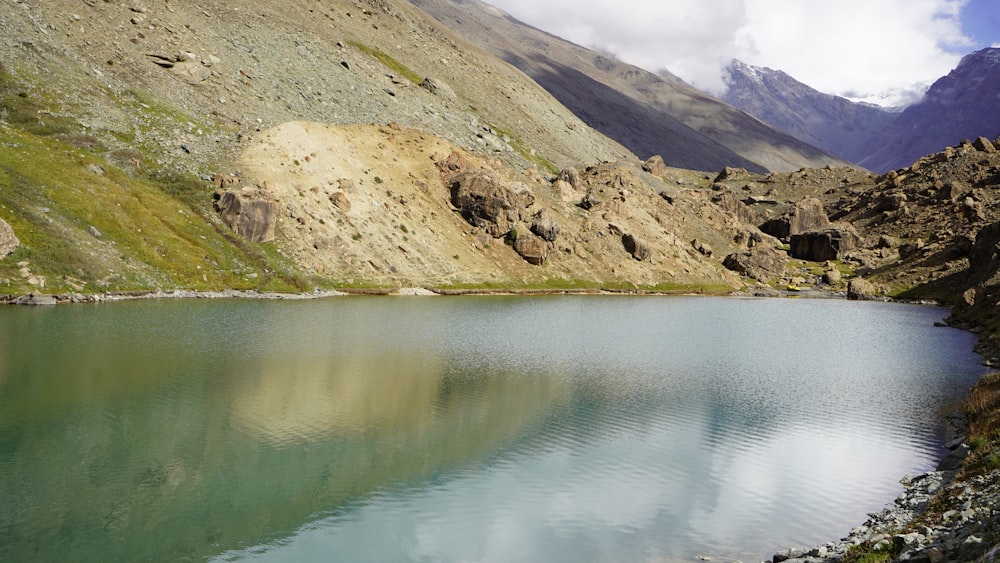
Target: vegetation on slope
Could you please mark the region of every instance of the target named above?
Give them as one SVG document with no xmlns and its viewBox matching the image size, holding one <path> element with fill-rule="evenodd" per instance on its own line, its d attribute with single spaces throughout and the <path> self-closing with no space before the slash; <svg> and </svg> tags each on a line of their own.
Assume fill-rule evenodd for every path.
<svg viewBox="0 0 1000 563">
<path fill-rule="evenodd" d="M 73 118 L 61 116 L 57 104 L 34 95 L 0 66 L 0 217 L 12 226 L 22 245 L 0 263 L 0 293 L 151 290 L 160 289 L 250 289 L 301 291 L 310 287 L 274 249 L 240 241 L 214 217 L 208 183 L 190 174 L 171 172 L 146 163 L 143 154 L 154 155 L 160 147 L 145 141 L 142 152 L 110 150 Z M 149 117 L 139 123 L 157 121 L 156 127 L 178 126 L 191 120 L 180 111 L 135 100 L 130 111 L 147 111 Z M 134 161 L 123 167 L 115 161 L 134 153 Z"/>
</svg>

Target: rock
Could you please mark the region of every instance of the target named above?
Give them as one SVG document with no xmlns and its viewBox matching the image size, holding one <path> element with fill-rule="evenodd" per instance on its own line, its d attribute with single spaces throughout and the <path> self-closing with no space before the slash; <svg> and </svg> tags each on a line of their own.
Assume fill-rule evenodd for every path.
<svg viewBox="0 0 1000 563">
<path fill-rule="evenodd" d="M 471 169 L 474 167 L 465 155 L 453 149 L 448 156 L 435 162 L 443 177 L 449 178 L 453 175 L 462 171 Z"/>
<path fill-rule="evenodd" d="M 971 451 L 968 444 L 961 444 L 950 452 L 938 465 L 936 469 L 938 471 L 949 471 L 961 468 L 965 459 Z"/>
<path fill-rule="evenodd" d="M 622 237 L 622 242 L 627 252 L 631 254 L 633 258 L 639 261 L 643 261 L 648 259 L 652 256 L 652 251 L 632 234 L 624 234 Z"/>
<path fill-rule="evenodd" d="M 716 205 L 735 216 L 739 223 L 754 225 L 758 223 L 760 219 L 758 213 L 738 198 L 735 193 L 729 190 L 723 190 L 712 197 L 712 202 Z"/>
<path fill-rule="evenodd" d="M 451 101 L 457 100 L 457 96 L 452 88 L 444 82 L 438 79 L 427 77 L 419 85 L 435 95 L 443 97 Z"/>
<path fill-rule="evenodd" d="M 713 182 L 721 182 L 727 180 L 736 179 L 736 178 L 749 176 L 749 172 L 744 168 L 728 167 L 729 166 L 723 168 L 715 178 Z"/>
<path fill-rule="evenodd" d="M 12 301 L 13 304 L 22 305 L 30 305 L 34 306 L 39 305 L 55 305 L 58 303 L 53 295 L 30 293 L 18 297 Z"/>
<path fill-rule="evenodd" d="M 834 268 L 824 272 L 823 277 L 824 282 L 829 285 L 836 285 L 842 281 L 842 274 L 838 269 Z"/>
<path fill-rule="evenodd" d="M 574 190 L 579 191 L 584 187 L 579 173 L 574 167 L 566 167 L 558 175 L 556 179 L 558 181 L 563 181 L 568 183 Z"/>
<path fill-rule="evenodd" d="M 740 228 L 733 237 L 733 242 L 738 245 L 745 248 L 752 248 L 766 243 L 771 246 L 776 248 L 780 245 L 780 241 L 763 233 L 755 227 Z"/>
<path fill-rule="evenodd" d="M 771 248 L 756 246 L 746 251 L 728 255 L 722 263 L 728 269 L 761 282 L 767 283 L 784 275 L 787 260 L 787 256 L 782 252 Z"/>
<path fill-rule="evenodd" d="M 876 300 L 876 289 L 872 283 L 860 277 L 857 277 L 850 280 L 847 293 L 848 299 L 855 300 Z"/>
<path fill-rule="evenodd" d="M 663 159 L 660 155 L 654 155 L 645 161 L 642 166 L 643 170 L 655 176 L 661 177 L 665 175 L 668 171 Z"/>
<path fill-rule="evenodd" d="M 580 207 L 587 210 L 591 210 L 600 206 L 604 203 L 604 199 L 597 194 L 593 189 L 589 189 L 579 204 Z"/>
<path fill-rule="evenodd" d="M 713 253 L 712 247 L 706 243 L 702 242 L 697 239 L 693 239 L 691 242 L 692 247 L 702 255 L 707 257 L 711 257 Z"/>
<path fill-rule="evenodd" d="M 93 237 L 97 239 L 103 238 L 103 233 L 94 226 L 90 225 L 87 229 L 88 233 Z"/>
<path fill-rule="evenodd" d="M 993 143 L 988 139 L 986 137 L 980 136 L 973 143 L 973 147 L 977 149 L 978 151 L 991 153 L 997 150 Z"/>
<path fill-rule="evenodd" d="M 527 191 L 517 192 L 505 185 L 485 171 L 462 172 L 450 179 L 451 202 L 467 221 L 474 226 L 482 228 L 495 239 L 501 237 L 512 231 L 517 224 L 526 216 L 526 208 L 534 203 L 534 196 Z"/>
<path fill-rule="evenodd" d="M 877 248 L 891 248 L 895 247 L 898 243 L 894 238 L 888 235 L 881 235 L 875 246 Z"/>
<path fill-rule="evenodd" d="M 531 232 L 548 242 L 555 242 L 562 229 L 561 224 L 554 219 L 548 211 L 541 209 L 534 216 L 530 228 Z"/>
<path fill-rule="evenodd" d="M 215 208 L 221 215 L 223 221 L 239 235 L 253 242 L 268 242 L 274 239 L 274 233 L 278 210 L 278 206 L 269 190 L 259 187 L 246 187 L 241 189 L 219 190 L 215 192 Z"/>
<path fill-rule="evenodd" d="M 174 64 L 169 70 L 189 84 L 198 84 L 208 79 L 211 75 L 211 69 L 196 61 L 184 61 Z"/>
<path fill-rule="evenodd" d="M 2 219 L 0 219 L 0 260 L 13 252 L 20 244 L 20 240 L 16 237 L 12 227 Z"/>
<path fill-rule="evenodd" d="M 818 198 L 805 198 L 780 216 L 769 220 L 760 226 L 760 230 L 782 240 L 788 240 L 792 235 L 811 230 L 816 230 L 824 228 L 830 225 L 830 221 L 823 208 L 822 203 Z"/>
<path fill-rule="evenodd" d="M 787 549 L 776 553 L 772 557 L 772 563 L 782 563 L 789 560 L 801 558 L 806 555 L 806 551 L 799 549 Z"/>
<path fill-rule="evenodd" d="M 853 227 L 848 224 L 840 224 L 821 230 L 810 230 L 792 235 L 790 239 L 790 255 L 795 258 L 817 262 L 840 259 L 848 252 L 861 246 L 861 238 Z"/>
<path fill-rule="evenodd" d="M 513 242 L 513 247 L 516 253 L 528 262 L 534 265 L 540 265 L 544 263 L 547 258 L 549 246 L 542 238 L 529 233 L 518 235 Z"/>
<path fill-rule="evenodd" d="M 329 195 L 329 201 L 336 207 L 345 212 L 349 212 L 351 209 L 351 204 L 345 193 L 340 190 Z"/>
<path fill-rule="evenodd" d="M 961 206 L 961 213 L 970 221 L 979 221 L 984 220 L 984 217 L 981 204 L 972 197 L 968 196 L 964 200 Z"/>
</svg>

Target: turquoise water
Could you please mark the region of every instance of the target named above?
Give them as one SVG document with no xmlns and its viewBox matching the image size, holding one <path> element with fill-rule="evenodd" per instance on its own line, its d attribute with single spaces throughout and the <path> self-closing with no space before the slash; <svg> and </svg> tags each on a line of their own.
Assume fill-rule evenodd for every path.
<svg viewBox="0 0 1000 563">
<path fill-rule="evenodd" d="M 942 416 L 983 373 L 971 334 L 932 325 L 946 313 L 938 308 L 824 300 L 566 296 L 561 297 L 339 298 L 311 301 L 174 300 L 57 307 L 0 309 L 0 561 L 88 560 L 439 561 L 689 561 L 698 555 L 758 562 L 783 546 L 814 545 L 840 536 L 898 495 L 903 474 L 932 469 L 941 455 Z"/>
</svg>

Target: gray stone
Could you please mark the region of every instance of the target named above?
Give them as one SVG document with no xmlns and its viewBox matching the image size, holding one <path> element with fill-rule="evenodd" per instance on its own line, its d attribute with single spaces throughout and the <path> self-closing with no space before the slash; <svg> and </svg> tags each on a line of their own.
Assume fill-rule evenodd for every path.
<svg viewBox="0 0 1000 563">
<path fill-rule="evenodd" d="M 541 209 L 534 216 L 530 228 L 531 232 L 548 242 L 555 242 L 560 234 L 562 227 L 560 223 L 555 220 L 547 210 Z"/>
<path fill-rule="evenodd" d="M 13 304 L 22 305 L 28 305 L 35 306 L 40 305 L 45 306 L 58 304 L 54 296 L 47 294 L 43 294 L 29 293 L 18 297 L 12 301 Z"/>
<path fill-rule="evenodd" d="M 0 260 L 13 252 L 20 244 L 20 240 L 16 237 L 12 227 L 2 219 L 0 219 Z"/>
<path fill-rule="evenodd" d="M 453 101 L 457 100 L 457 96 L 452 88 L 446 83 L 438 79 L 427 77 L 419 85 L 435 95 L 443 97 L 449 101 Z"/>
</svg>

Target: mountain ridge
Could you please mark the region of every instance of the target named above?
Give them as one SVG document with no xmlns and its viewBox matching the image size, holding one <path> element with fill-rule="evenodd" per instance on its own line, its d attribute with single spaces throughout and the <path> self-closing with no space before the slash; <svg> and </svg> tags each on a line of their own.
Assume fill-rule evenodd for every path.
<svg viewBox="0 0 1000 563">
<path fill-rule="evenodd" d="M 811 166 L 842 166 L 846 163 L 765 124 L 670 75 L 665 78 L 564 40 L 526 24 L 480 0 L 410 0 L 416 5 L 480 46 L 522 70 L 588 123 L 643 157 L 659 154 L 672 166 L 712 170 L 727 166 L 741 166 L 753 170 L 788 171 Z"/>
<path fill-rule="evenodd" d="M 827 152 L 851 162 L 859 162 L 867 156 L 866 149 L 870 142 L 895 120 L 896 115 L 876 106 L 854 102 L 842 97 L 822 93 L 796 80 L 783 71 L 762 67 L 757 67 L 735 60 L 726 68 L 728 89 L 721 99 L 769 124 Z"/>
</svg>

